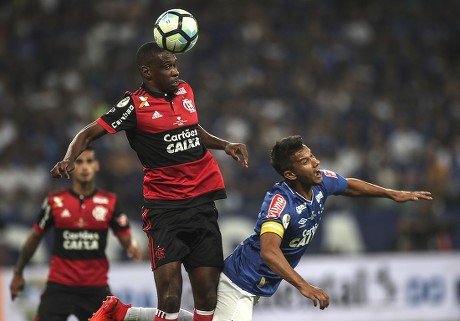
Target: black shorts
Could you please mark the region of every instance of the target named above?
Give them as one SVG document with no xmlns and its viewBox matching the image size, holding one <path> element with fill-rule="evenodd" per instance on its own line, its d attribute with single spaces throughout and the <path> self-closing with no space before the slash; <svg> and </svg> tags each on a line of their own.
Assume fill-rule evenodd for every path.
<svg viewBox="0 0 460 321">
<path fill-rule="evenodd" d="M 160 266 L 171 262 L 180 261 L 188 272 L 190 268 L 199 267 L 214 267 L 223 268 L 223 262 L 222 237 L 217 221 L 218 215 L 214 202 L 211 202 L 190 208 L 182 209 L 144 209 L 143 216 L 143 222 L 144 230 L 148 237 L 151 262 L 153 271 Z"/>
<path fill-rule="evenodd" d="M 52 282 L 48 282 L 44 292 L 41 297 L 36 318 L 34 319 L 37 321 L 66 321 L 69 315 L 73 315 L 77 317 L 79 321 L 87 321 L 100 307 L 108 295 L 112 295 L 109 287 L 73 287 L 57 284 Z"/>
</svg>

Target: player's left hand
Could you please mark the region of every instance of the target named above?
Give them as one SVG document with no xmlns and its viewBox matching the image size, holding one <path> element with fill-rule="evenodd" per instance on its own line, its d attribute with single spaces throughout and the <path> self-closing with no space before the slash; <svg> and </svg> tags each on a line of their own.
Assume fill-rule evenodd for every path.
<svg viewBox="0 0 460 321">
<path fill-rule="evenodd" d="M 229 155 L 234 159 L 239 162 L 241 161 L 242 166 L 246 168 L 248 168 L 248 155 L 246 147 L 246 145 L 242 143 L 228 143 L 225 148 L 225 152 Z"/>
<path fill-rule="evenodd" d="M 138 246 L 137 242 L 134 240 L 133 239 L 130 245 L 126 250 L 128 257 L 135 260 L 141 260 L 143 259 L 143 255 L 141 250 Z"/>
</svg>

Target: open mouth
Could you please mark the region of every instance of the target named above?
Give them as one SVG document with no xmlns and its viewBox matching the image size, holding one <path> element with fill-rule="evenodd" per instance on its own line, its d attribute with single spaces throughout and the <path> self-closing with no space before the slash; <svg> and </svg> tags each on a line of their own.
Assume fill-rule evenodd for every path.
<svg viewBox="0 0 460 321">
<path fill-rule="evenodd" d="M 322 176 L 320 170 L 318 169 L 314 171 L 314 175 L 316 178 L 320 178 Z"/>
</svg>

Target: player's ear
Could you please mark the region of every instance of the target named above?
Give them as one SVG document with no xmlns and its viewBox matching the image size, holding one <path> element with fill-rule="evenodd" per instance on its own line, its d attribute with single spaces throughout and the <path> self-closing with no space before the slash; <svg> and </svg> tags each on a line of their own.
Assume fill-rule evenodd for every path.
<svg viewBox="0 0 460 321">
<path fill-rule="evenodd" d="M 289 170 L 285 170 L 283 174 L 284 178 L 288 179 L 289 180 L 294 180 L 298 177 L 296 175 L 293 171 Z"/>
<path fill-rule="evenodd" d="M 100 164 L 98 160 L 95 160 L 95 170 L 97 173 L 100 169 Z"/>
<path fill-rule="evenodd" d="M 151 75 L 150 68 L 147 66 L 144 65 L 140 67 L 141 72 L 143 76 L 145 79 L 149 80 L 151 79 Z"/>
</svg>

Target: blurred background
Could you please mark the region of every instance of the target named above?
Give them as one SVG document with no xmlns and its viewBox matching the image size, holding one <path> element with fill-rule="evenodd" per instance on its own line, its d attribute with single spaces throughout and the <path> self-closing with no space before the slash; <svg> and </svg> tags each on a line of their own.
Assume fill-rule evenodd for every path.
<svg viewBox="0 0 460 321">
<path fill-rule="evenodd" d="M 347 177 L 356 177 L 395 189 L 430 190 L 435 201 L 400 204 L 387 200 L 354 199 L 330 197 L 323 224 L 311 246 L 310 254 L 407 252 L 412 251 L 459 251 L 460 244 L 460 2 L 455 0 L 436 1 L 280 0 L 249 1 L 201 0 L 180 1 L 124 0 L 18 0 L 0 2 L 0 192 L 0 265 L 7 266 L 14 264 L 25 237 L 35 220 L 47 190 L 69 186 L 70 181 L 51 179 L 49 171 L 64 155 L 69 142 L 79 129 L 107 111 L 122 98 L 125 91 L 137 89 L 141 82 L 134 63 L 135 52 L 142 43 L 153 40 L 152 27 L 159 14 L 175 6 L 188 10 L 198 19 L 200 34 L 196 45 L 190 52 L 177 56 L 181 77 L 192 85 L 202 126 L 213 134 L 231 141 L 247 143 L 251 169 L 245 170 L 223 152 L 213 151 L 221 166 L 226 182 L 229 199 L 218 202 L 224 237 L 235 243 L 251 232 L 265 193 L 280 178 L 269 164 L 269 150 L 275 141 L 287 135 L 300 134 L 321 162 L 321 168 L 333 170 Z M 118 194 L 136 230 L 141 234 L 142 168 L 123 134 L 105 137 L 94 144 L 102 165 L 97 185 Z M 34 260 L 46 262 L 48 253 L 46 248 Z"/>
</svg>

